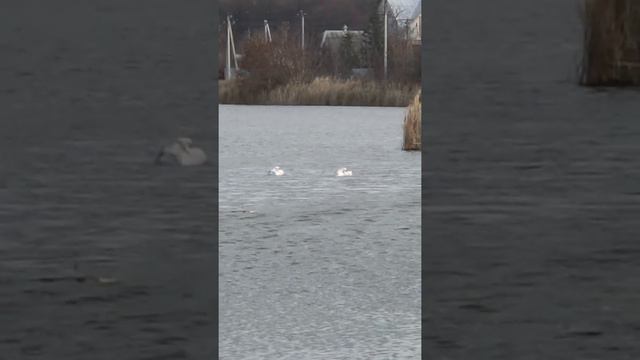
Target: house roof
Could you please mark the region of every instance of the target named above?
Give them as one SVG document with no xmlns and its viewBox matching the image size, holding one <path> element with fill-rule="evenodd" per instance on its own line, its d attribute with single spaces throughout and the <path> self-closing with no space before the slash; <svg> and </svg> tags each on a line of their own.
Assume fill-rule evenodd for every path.
<svg viewBox="0 0 640 360">
<path fill-rule="evenodd" d="M 353 36 L 354 40 L 358 42 L 358 39 L 364 35 L 364 31 L 358 30 L 325 30 L 322 37 L 321 46 L 322 47 L 331 43 L 335 44 L 337 42 L 342 40 L 342 39 L 347 33 Z"/>
</svg>

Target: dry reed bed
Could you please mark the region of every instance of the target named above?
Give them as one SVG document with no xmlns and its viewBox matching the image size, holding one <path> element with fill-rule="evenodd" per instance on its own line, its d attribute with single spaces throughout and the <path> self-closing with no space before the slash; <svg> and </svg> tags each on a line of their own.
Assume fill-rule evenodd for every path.
<svg viewBox="0 0 640 360">
<path fill-rule="evenodd" d="M 422 120 L 421 97 L 421 91 L 418 91 L 412 102 L 408 107 L 408 110 L 404 120 L 403 126 L 404 132 L 403 150 L 412 151 L 417 151 L 421 150 L 421 124 Z"/>
<path fill-rule="evenodd" d="M 270 91 L 264 91 L 248 96 L 241 91 L 241 86 L 239 82 L 221 81 L 219 91 L 220 103 L 235 104 L 279 105 L 320 105 L 343 106 L 380 106 L 403 107 L 409 104 L 419 85 L 409 85 L 394 83 L 385 83 L 362 80 L 343 80 L 326 77 L 319 77 L 308 83 L 300 82 L 293 82 L 276 88 Z"/>
<path fill-rule="evenodd" d="M 583 57 L 580 76 L 582 85 L 593 86 L 609 86 L 640 85 L 640 0 L 585 0 L 583 11 L 584 39 Z"/>
<path fill-rule="evenodd" d="M 241 99 L 242 95 L 240 90 L 241 88 L 237 82 L 232 80 L 218 80 L 218 95 L 219 103 L 234 103 L 235 98 L 237 103 L 241 101 L 236 100 Z"/>
</svg>

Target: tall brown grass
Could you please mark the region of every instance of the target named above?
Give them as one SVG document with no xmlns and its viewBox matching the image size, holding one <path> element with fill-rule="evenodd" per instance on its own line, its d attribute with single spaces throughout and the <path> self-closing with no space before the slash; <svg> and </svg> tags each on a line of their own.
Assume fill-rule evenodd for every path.
<svg viewBox="0 0 640 360">
<path fill-rule="evenodd" d="M 584 44 L 582 64 L 580 71 L 581 83 L 588 86 L 609 85 L 619 86 L 626 85 L 640 85 L 640 0 L 585 0 L 583 11 L 584 39 Z"/>
<path fill-rule="evenodd" d="M 325 105 L 348 106 L 380 106 L 403 107 L 408 105 L 419 87 L 417 84 L 387 83 L 370 80 L 350 79 L 346 80 L 328 77 L 319 77 L 309 82 L 301 81 L 295 81 L 282 85 L 270 90 L 256 91 L 249 93 L 242 90 L 242 83 L 238 81 L 220 81 L 219 96 L 220 103 L 227 104 L 283 105 Z"/>
<path fill-rule="evenodd" d="M 418 91 L 409 107 L 403 124 L 404 132 L 404 140 L 402 149 L 408 151 L 417 151 L 421 150 L 421 125 L 422 119 L 421 96 L 421 91 Z"/>
</svg>

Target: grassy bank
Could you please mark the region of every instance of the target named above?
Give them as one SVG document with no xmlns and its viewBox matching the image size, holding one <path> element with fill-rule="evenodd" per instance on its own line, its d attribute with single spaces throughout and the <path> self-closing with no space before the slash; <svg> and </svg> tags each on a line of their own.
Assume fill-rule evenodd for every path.
<svg viewBox="0 0 640 360">
<path fill-rule="evenodd" d="M 243 90 L 243 80 L 219 81 L 219 100 L 221 104 L 285 105 L 324 105 L 347 106 L 391 106 L 400 107 L 407 106 L 420 86 L 395 83 L 386 83 L 367 80 L 344 80 L 327 77 L 320 77 L 308 82 L 293 82 L 280 86 L 268 91 L 248 92 Z"/>
<path fill-rule="evenodd" d="M 581 84 L 589 86 L 611 86 L 640 85 L 640 3 L 636 0 L 585 0 L 583 12 L 584 40 L 583 56 L 581 70 Z"/>
<path fill-rule="evenodd" d="M 421 90 L 415 96 L 412 102 L 409 106 L 403 125 L 404 133 L 403 150 L 412 151 L 417 151 L 421 150 L 421 118 L 422 113 L 421 104 Z"/>
</svg>

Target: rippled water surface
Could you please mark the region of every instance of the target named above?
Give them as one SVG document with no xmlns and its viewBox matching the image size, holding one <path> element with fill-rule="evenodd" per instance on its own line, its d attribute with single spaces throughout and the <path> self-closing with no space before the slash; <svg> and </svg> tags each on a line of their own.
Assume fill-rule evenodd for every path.
<svg viewBox="0 0 640 360">
<path fill-rule="evenodd" d="M 417 359 L 420 355 L 420 154 L 401 151 L 403 108 L 220 106 L 220 278 L 220 359 Z M 267 171 L 277 164 L 287 172 L 283 177 L 268 176 Z M 335 177 L 335 170 L 344 166 L 353 170 L 353 177 Z"/>
<path fill-rule="evenodd" d="M 423 251 L 425 309 L 423 326 L 425 333 L 423 353 L 430 359 L 640 359 L 640 285 L 640 126 L 640 92 L 636 89 L 590 89 L 578 86 L 576 74 L 582 39 L 579 11 L 582 0 L 495 0 L 486 2 L 435 0 L 424 2 L 425 115 L 426 119 L 423 228 L 426 236 Z"/>
<path fill-rule="evenodd" d="M 0 359 L 66 359 L 70 360 L 157 359 L 208 359 L 215 355 L 215 286 L 216 180 L 216 163 L 197 168 L 154 167 L 153 158 L 161 145 L 180 136 L 188 136 L 212 155 L 215 150 L 215 105 L 213 98 L 213 51 L 202 44 L 210 41 L 214 31 L 205 12 L 210 1 L 175 2 L 168 0 L 116 0 L 74 1 L 4 0 L 0 28 L 0 269 Z"/>
</svg>

